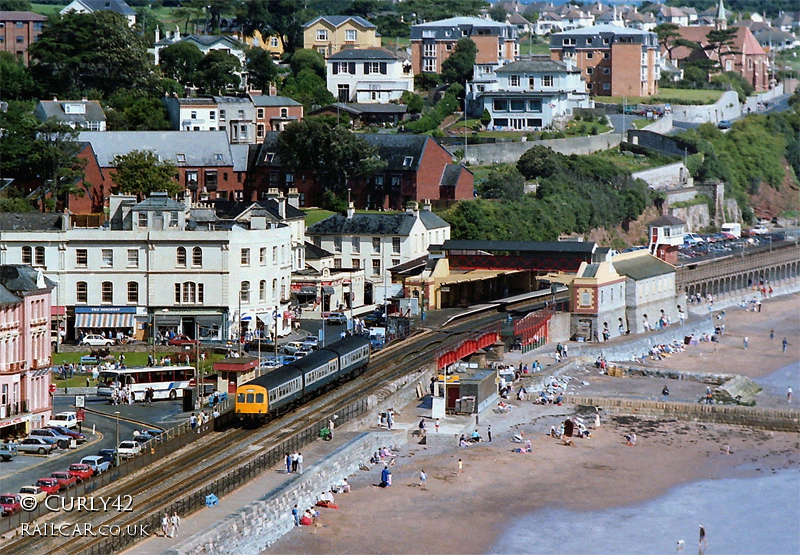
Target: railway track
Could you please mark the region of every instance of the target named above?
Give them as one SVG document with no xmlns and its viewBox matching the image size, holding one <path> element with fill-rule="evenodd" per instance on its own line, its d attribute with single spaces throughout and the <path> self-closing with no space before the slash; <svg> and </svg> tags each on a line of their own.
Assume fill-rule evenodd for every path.
<svg viewBox="0 0 800 555">
<path fill-rule="evenodd" d="M 367 371 L 357 378 L 275 420 L 255 430 L 234 428 L 194 443 L 153 465 L 94 492 L 93 497 L 115 498 L 119 496 L 132 496 L 131 511 L 92 512 L 84 511 L 57 513 L 39 520 L 36 524 L 78 523 L 82 527 L 91 524 L 91 530 L 133 527 L 146 522 L 157 522 L 153 515 L 163 514 L 175 501 L 176 495 L 188 496 L 251 462 L 265 451 L 280 445 L 293 435 L 379 389 L 383 384 L 429 363 L 432 354 L 476 330 L 500 323 L 505 317 L 497 312 L 490 314 L 475 314 L 445 328 L 427 331 L 375 355 Z M 71 537 L 34 536 L 19 537 L 0 546 L 2 552 L 23 555 L 59 555 L 112 553 L 131 544 L 130 540 L 97 536 L 76 535 Z M 156 530 L 150 527 L 147 532 L 154 535 Z"/>
</svg>

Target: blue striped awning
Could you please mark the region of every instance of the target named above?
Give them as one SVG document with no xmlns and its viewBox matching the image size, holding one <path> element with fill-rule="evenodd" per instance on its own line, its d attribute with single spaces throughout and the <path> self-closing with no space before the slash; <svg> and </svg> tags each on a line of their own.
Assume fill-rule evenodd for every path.
<svg viewBox="0 0 800 555">
<path fill-rule="evenodd" d="M 135 324 L 135 314 L 131 313 L 80 313 L 76 315 L 75 328 L 132 328 Z"/>
</svg>

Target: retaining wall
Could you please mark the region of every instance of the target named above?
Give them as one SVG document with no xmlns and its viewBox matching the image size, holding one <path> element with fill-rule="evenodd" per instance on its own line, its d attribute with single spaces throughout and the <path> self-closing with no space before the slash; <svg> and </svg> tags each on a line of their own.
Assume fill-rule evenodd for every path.
<svg viewBox="0 0 800 555">
<path fill-rule="evenodd" d="M 687 185 L 687 179 L 691 179 L 687 170 L 682 161 L 675 163 L 633 173 L 631 177 L 641 179 L 647 183 L 649 187 L 657 190 L 668 189 L 673 189 L 677 187 L 683 187 Z M 648 126 L 646 129 L 651 130 Z"/>
<path fill-rule="evenodd" d="M 697 123 L 711 122 L 716 123 L 722 120 L 730 120 L 739 117 L 742 113 L 742 109 L 736 91 L 727 91 L 719 98 L 717 102 L 711 105 L 702 105 L 698 106 L 684 105 L 673 105 L 673 120 L 678 122 Z"/>
<path fill-rule="evenodd" d="M 673 114 L 665 114 L 663 117 L 659 118 L 652 123 L 644 127 L 644 129 L 658 133 L 664 134 L 670 131 L 673 125 Z"/>
<path fill-rule="evenodd" d="M 295 527 L 290 511 L 295 503 L 302 509 L 314 505 L 320 492 L 327 490 L 335 483 L 359 470 L 359 465 L 364 463 L 382 446 L 390 444 L 397 436 L 382 432 L 371 432 L 360 434 L 328 455 L 322 460 L 307 467 L 302 475 L 295 476 L 236 513 L 227 517 L 207 531 L 195 535 L 165 553 L 172 555 L 258 555 Z"/>
<path fill-rule="evenodd" d="M 739 425 L 766 430 L 800 433 L 800 411 L 762 409 L 733 405 L 710 405 L 698 403 L 683 403 L 596 397 L 583 397 L 566 395 L 564 401 L 571 404 L 597 406 L 612 414 L 621 414 L 664 417 L 672 417 L 682 420 L 697 420 L 725 424 Z"/>
<path fill-rule="evenodd" d="M 523 142 L 512 142 L 488 144 L 468 145 L 466 151 L 466 161 L 472 165 L 486 165 L 494 163 L 515 163 L 528 150 L 534 146 L 540 145 L 549 147 L 555 151 L 566 155 L 575 154 L 588 154 L 617 146 L 621 140 L 620 133 L 606 133 L 602 135 Z"/>
</svg>

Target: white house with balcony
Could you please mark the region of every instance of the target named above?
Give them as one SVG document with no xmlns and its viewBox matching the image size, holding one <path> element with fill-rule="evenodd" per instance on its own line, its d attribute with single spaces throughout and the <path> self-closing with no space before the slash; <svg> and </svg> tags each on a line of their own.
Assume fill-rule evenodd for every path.
<svg viewBox="0 0 800 555">
<path fill-rule="evenodd" d="M 405 212 L 391 213 L 357 213 L 350 207 L 346 216 L 336 214 L 307 228 L 306 235 L 314 245 L 333 254 L 335 268 L 345 268 L 364 269 L 366 279 L 372 283 L 373 302 L 382 303 L 387 290 L 389 296 L 398 292 L 400 287 L 391 285 L 389 268 L 426 256 L 430 245 L 440 245 L 450 238 L 450 225 L 430 210 L 430 204 L 424 204 L 421 211 L 416 202 L 411 202 Z"/>
<path fill-rule="evenodd" d="M 394 100 L 399 100 L 403 91 L 414 91 L 414 78 L 410 61 L 403 62 L 390 52 L 382 48 L 372 48 L 368 49 L 343 49 L 327 57 L 327 88 L 340 102 L 371 103 L 387 103 Z"/>
<path fill-rule="evenodd" d="M 562 123 L 571 118 L 575 108 L 590 108 L 594 105 L 590 99 L 580 70 L 571 65 L 544 57 L 540 57 L 530 60 L 518 61 L 496 67 L 477 64 L 474 71 L 475 80 L 468 84 L 467 105 L 470 116 L 480 118 L 485 109 L 492 116 L 488 129 L 530 131 L 540 130 Z"/>
<path fill-rule="evenodd" d="M 162 101 L 167 110 L 171 125 L 174 130 L 191 131 L 225 131 L 228 135 L 230 144 L 256 144 L 256 109 L 252 100 L 246 97 L 222 96 L 216 96 L 208 98 L 180 98 L 175 95 L 164 97 Z"/>
<path fill-rule="evenodd" d="M 75 227 L 67 214 L 14 213 L 14 218 L 0 218 L 0 264 L 30 264 L 58 285 L 54 305 L 66 307 L 68 337 L 73 338 L 87 332 L 124 333 L 141 340 L 152 337 L 154 329 L 161 333 L 172 331 L 205 340 L 223 340 L 237 337 L 240 321 L 244 330 L 258 326 L 271 333 L 276 325 L 279 336 L 291 331 L 291 316 L 288 309 L 293 263 L 292 226 L 253 212 L 247 219 L 220 218 L 213 207 L 174 201 L 163 194 L 155 194 L 141 203 L 131 196 L 115 195 L 110 198 L 110 224 L 100 227 Z"/>
</svg>

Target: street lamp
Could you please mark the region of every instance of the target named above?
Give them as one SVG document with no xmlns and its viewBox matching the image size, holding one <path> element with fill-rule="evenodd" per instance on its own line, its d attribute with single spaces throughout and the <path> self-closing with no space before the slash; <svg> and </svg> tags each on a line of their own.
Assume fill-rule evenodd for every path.
<svg viewBox="0 0 800 555">
<path fill-rule="evenodd" d="M 115 452 L 114 450 L 115 456 L 115 466 L 118 467 L 119 465 L 119 417 L 120 411 L 115 411 L 116 427 L 116 435 Z"/>
</svg>

